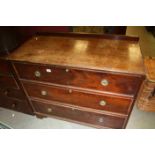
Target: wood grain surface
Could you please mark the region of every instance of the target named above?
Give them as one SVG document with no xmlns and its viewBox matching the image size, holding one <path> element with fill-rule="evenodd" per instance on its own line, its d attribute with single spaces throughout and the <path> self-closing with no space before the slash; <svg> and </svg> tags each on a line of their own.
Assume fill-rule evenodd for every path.
<svg viewBox="0 0 155 155">
<path fill-rule="evenodd" d="M 72 109 L 71 107 L 67 107 L 53 104 L 53 102 L 50 103 L 52 104 L 43 103 L 35 101 L 31 102 L 34 104 L 36 112 L 38 112 L 46 115 L 47 116 L 57 116 L 61 118 L 66 118 L 70 120 L 75 120 L 75 121 L 87 123 L 95 125 L 99 127 L 105 128 L 103 127 L 112 128 L 124 128 L 125 119 L 127 118 L 123 117 L 117 117 L 109 115 L 107 115 L 96 113 L 85 111 L 84 111 L 77 109 Z M 49 112 L 48 108 L 49 109 L 50 107 L 51 111 Z"/>
<path fill-rule="evenodd" d="M 118 74 L 112 72 L 108 72 L 92 70 L 83 70 L 75 68 L 68 68 L 57 66 L 51 65 L 47 65 L 31 63 L 14 63 L 15 66 L 21 79 L 31 80 L 41 82 L 45 82 L 49 84 L 51 83 L 53 84 L 57 84 L 76 87 L 89 89 L 107 92 L 122 94 L 130 96 L 135 96 L 144 77 L 140 76 L 136 76 L 128 74 L 122 74 L 118 73 Z M 101 84 L 102 80 L 107 80 L 109 84 L 106 87 Z M 36 77 L 35 75 L 36 71 L 40 73 L 40 77 Z"/>
<path fill-rule="evenodd" d="M 120 72 L 124 72 L 138 74 L 144 74 L 144 70 L 140 48 L 138 42 L 130 40 L 126 37 L 126 39 L 119 39 L 119 36 L 113 36 L 114 39 L 112 39 L 111 35 L 108 39 L 107 34 L 105 38 L 103 36 L 89 37 L 89 35 L 84 36 L 79 34 L 75 37 L 76 36 L 55 35 L 43 36 L 39 35 L 30 39 L 26 42 L 14 52 L 7 57 L 7 59 L 12 60 L 16 60 L 30 62 L 48 64 L 62 65 L 76 67 L 84 68 L 88 68 L 102 70 Z"/>
<path fill-rule="evenodd" d="M 89 92 L 84 90 L 83 91 L 75 89 L 71 89 L 63 87 L 49 86 L 44 84 L 38 84 L 30 82 L 27 82 L 23 81 L 23 84 L 29 96 L 32 97 L 40 99 L 57 101 L 69 104 L 73 106 L 88 107 L 86 108 L 96 109 L 102 111 L 107 111 L 117 113 L 125 114 L 127 115 L 130 109 L 131 105 L 133 101 L 132 98 L 119 97 L 117 96 L 111 95 L 107 95 L 103 93 L 102 94 Z M 46 95 L 42 95 L 42 91 L 43 91 L 47 93 Z M 105 105 L 101 105 L 101 101 L 105 102 Z"/>
</svg>

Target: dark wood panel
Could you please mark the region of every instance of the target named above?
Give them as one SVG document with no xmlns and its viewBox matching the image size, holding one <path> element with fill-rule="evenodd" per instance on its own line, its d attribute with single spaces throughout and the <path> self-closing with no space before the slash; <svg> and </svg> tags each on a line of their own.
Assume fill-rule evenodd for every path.
<svg viewBox="0 0 155 155">
<path fill-rule="evenodd" d="M 12 75 L 11 72 L 10 67 L 7 61 L 6 61 L 2 59 L 0 59 L 0 75 L 10 75 L 8 76 Z"/>
<path fill-rule="evenodd" d="M 0 87 L 4 87 L 13 88 L 17 88 L 18 90 L 18 86 L 14 78 L 15 77 L 1 76 L 0 77 Z"/>
<path fill-rule="evenodd" d="M 127 74 L 116 74 L 109 72 L 100 72 L 88 71 L 76 69 L 61 67 L 48 65 L 44 65 L 26 64 L 15 63 L 15 66 L 19 74 L 20 78 L 45 82 L 53 83 L 71 86 L 86 88 L 96 90 L 111 92 L 129 95 L 135 95 L 142 81 L 142 77 L 138 76 L 131 76 Z M 103 84 L 101 83 L 105 81 L 108 81 L 108 85 L 104 85 L 104 82 Z M 38 76 L 35 74 L 39 74 Z"/>
<path fill-rule="evenodd" d="M 36 112 L 42 113 L 47 115 L 48 116 L 57 116 L 62 118 L 66 118 L 68 119 L 86 123 L 93 124 L 100 127 L 117 128 L 124 128 L 124 126 L 125 118 L 110 116 L 111 115 L 106 115 L 95 113 L 90 112 L 86 111 L 82 111 L 77 109 L 74 109 L 67 107 L 60 106 L 52 104 L 48 104 L 42 103 L 35 101 L 32 102 L 36 110 Z"/>
<path fill-rule="evenodd" d="M 6 108 L 17 111 L 22 112 L 28 114 L 34 115 L 31 109 L 29 104 L 25 101 L 14 99 L 9 98 L 0 94 L 0 106 L 4 108 Z"/>
<path fill-rule="evenodd" d="M 46 85 L 42 85 L 34 83 L 26 82 L 23 81 L 24 86 L 29 96 L 47 100 L 51 100 L 58 101 L 66 103 L 73 105 L 90 108 L 99 110 L 103 110 L 113 112 L 119 113 L 126 114 L 129 112 L 132 102 L 132 98 L 125 98 L 113 96 L 108 96 L 104 94 L 96 94 L 84 91 L 80 91 L 75 89 L 69 89 L 61 87 L 54 87 Z"/>
<path fill-rule="evenodd" d="M 61 32 L 57 33 L 58 32 L 49 33 L 45 32 L 39 33 L 38 31 L 38 35 L 45 36 L 51 36 L 64 37 L 79 38 L 87 38 L 85 39 L 91 38 L 104 39 L 119 40 L 133 41 L 137 42 L 139 41 L 139 37 L 135 37 L 123 35 L 107 34 L 103 34 L 87 33 L 76 33 L 72 32 L 66 33 Z"/>
<path fill-rule="evenodd" d="M 4 96 L 14 98 L 22 100 L 26 100 L 26 97 L 22 91 L 23 90 L 11 88 L 0 87 L 0 95 L 6 95 Z"/>
</svg>

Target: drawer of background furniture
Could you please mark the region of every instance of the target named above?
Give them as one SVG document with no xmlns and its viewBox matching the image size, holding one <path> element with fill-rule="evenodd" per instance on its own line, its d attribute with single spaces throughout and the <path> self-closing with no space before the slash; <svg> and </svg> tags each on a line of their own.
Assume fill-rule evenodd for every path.
<svg viewBox="0 0 155 155">
<path fill-rule="evenodd" d="M 19 74 L 20 78 L 30 80 L 35 80 L 39 81 L 52 83 L 66 85 L 91 89 L 110 92 L 118 93 L 123 94 L 132 95 L 136 94 L 137 91 L 140 85 L 142 80 L 141 77 L 137 76 L 132 76 L 127 74 L 125 75 L 115 74 L 102 72 L 98 72 L 85 70 L 74 69 L 48 65 L 27 64 L 25 64 L 15 63 L 15 66 Z"/>
<path fill-rule="evenodd" d="M 50 86 L 41 84 L 38 84 L 30 82 L 24 82 L 23 80 L 23 84 L 29 96 L 32 97 L 48 100 L 52 100 L 66 103 L 78 106 L 90 108 L 99 110 L 103 110 L 113 112 L 125 114 L 127 114 L 130 108 L 132 102 L 132 98 L 127 98 L 115 96 L 110 95 L 110 96 L 103 94 L 96 94 L 85 91 L 80 91 L 75 89 L 71 89 L 63 87 Z"/>
<path fill-rule="evenodd" d="M 33 113 L 31 108 L 29 104 L 25 101 L 14 99 L 9 98 L 5 96 L 0 95 L 0 107 L 6 108 L 21 112 L 33 115 Z"/>
<path fill-rule="evenodd" d="M 12 98 L 16 98 L 22 100 L 26 100 L 26 97 L 23 92 L 19 89 L 10 88 L 0 87 L 0 95 L 1 95 Z"/>
<path fill-rule="evenodd" d="M 32 102 L 36 111 L 36 112 L 44 114 L 49 116 L 55 116 L 72 120 L 76 121 L 81 122 L 92 124 L 96 126 L 102 127 L 115 128 L 123 128 L 124 123 L 125 119 L 125 118 L 120 117 L 116 117 L 108 115 L 100 114 L 86 111 L 82 111 L 80 110 L 67 107 L 55 105 L 53 104 L 47 104 L 35 101 Z"/>
<path fill-rule="evenodd" d="M 4 60 L 1 60 L 0 58 L 0 75 L 11 75 L 11 70 L 8 62 Z"/>
<path fill-rule="evenodd" d="M 0 87 L 4 87 L 13 88 L 19 88 L 14 78 L 15 77 L 1 76 L 0 77 Z"/>
</svg>

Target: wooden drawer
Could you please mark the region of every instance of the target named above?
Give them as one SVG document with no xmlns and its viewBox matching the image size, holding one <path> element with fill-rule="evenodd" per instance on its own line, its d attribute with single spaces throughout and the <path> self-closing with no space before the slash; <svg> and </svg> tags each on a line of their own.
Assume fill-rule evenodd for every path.
<svg viewBox="0 0 155 155">
<path fill-rule="evenodd" d="M 75 106 L 78 106 L 90 108 L 98 110 L 103 110 L 111 112 L 121 113 L 123 114 L 127 114 L 130 108 L 132 101 L 132 99 L 130 98 L 126 98 L 118 97 L 110 95 L 110 96 L 103 94 L 96 94 L 84 91 L 80 91 L 75 89 L 71 89 L 63 87 L 50 86 L 46 85 L 33 83 L 29 82 L 25 82 L 23 81 L 24 86 L 27 91 L 29 96 L 32 97 L 48 100 L 52 100 L 66 103 L 71 104 Z"/>
<path fill-rule="evenodd" d="M 0 75 L 11 75 L 11 70 L 9 64 L 6 60 L 1 60 L 0 58 Z"/>
<path fill-rule="evenodd" d="M 1 88 L 0 86 L 0 95 L 12 98 L 16 98 L 22 100 L 26 100 L 26 96 L 24 94 L 20 89 L 8 88 L 3 88 L 5 87 Z"/>
<path fill-rule="evenodd" d="M 6 108 L 21 112 L 33 115 L 32 109 L 31 108 L 29 104 L 25 101 L 20 100 L 16 99 L 9 98 L 5 96 L 1 95 L 0 96 L 0 107 Z"/>
<path fill-rule="evenodd" d="M 14 78 L 15 77 L 4 76 L 0 76 L 0 87 L 4 87 L 13 88 L 19 88 Z"/>
<path fill-rule="evenodd" d="M 19 74 L 20 78 L 24 79 L 33 80 L 44 82 L 47 82 L 57 84 L 66 85 L 85 88 L 90 89 L 117 93 L 129 95 L 135 95 L 141 83 L 142 79 L 142 78 L 138 76 L 134 76 L 117 74 L 113 74 L 109 72 L 99 72 L 89 71 L 67 68 L 60 67 L 56 66 L 46 65 L 26 64 L 15 63 L 15 66 Z"/>
<path fill-rule="evenodd" d="M 50 116 L 54 116 L 75 121 L 87 123 L 93 125 L 97 127 L 101 127 L 116 128 L 124 128 L 124 126 L 125 118 L 119 117 L 115 117 L 113 116 L 96 113 L 85 111 L 80 110 L 76 109 L 73 109 L 69 107 L 60 106 L 53 103 L 55 102 L 51 102 L 51 104 L 42 103 L 40 102 L 34 101 L 32 102 L 35 108 L 36 112 L 44 114 Z"/>
</svg>

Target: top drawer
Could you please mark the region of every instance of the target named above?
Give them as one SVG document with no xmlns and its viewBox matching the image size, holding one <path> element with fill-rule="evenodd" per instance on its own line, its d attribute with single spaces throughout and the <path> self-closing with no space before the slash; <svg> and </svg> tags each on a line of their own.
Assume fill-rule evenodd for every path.
<svg viewBox="0 0 155 155">
<path fill-rule="evenodd" d="M 10 67 L 7 61 L 3 60 L 0 60 L 0 75 L 11 75 Z"/>
<path fill-rule="evenodd" d="M 133 76 L 126 74 L 127 75 L 121 74 L 115 74 L 108 72 L 104 72 L 85 70 L 71 68 L 67 68 L 58 66 L 47 65 L 29 64 L 27 64 L 15 63 L 15 66 L 19 74 L 20 78 L 30 80 L 34 80 L 42 82 L 47 82 L 56 84 L 72 86 L 90 89 L 108 92 L 111 92 L 120 94 L 131 95 L 131 96 L 135 95 L 142 81 L 142 77 L 138 76 Z"/>
</svg>

